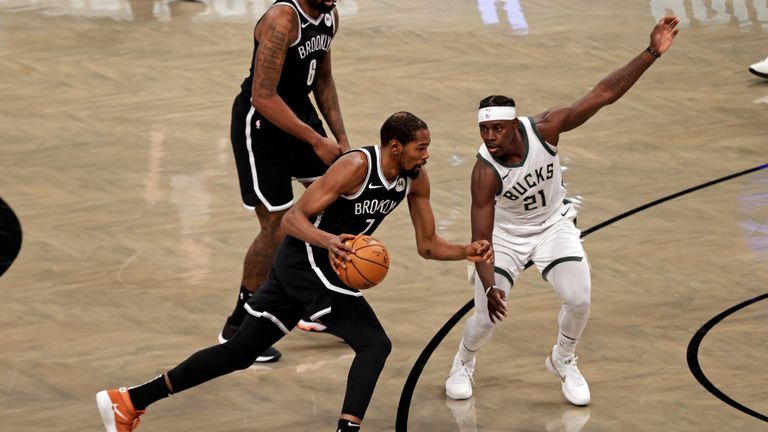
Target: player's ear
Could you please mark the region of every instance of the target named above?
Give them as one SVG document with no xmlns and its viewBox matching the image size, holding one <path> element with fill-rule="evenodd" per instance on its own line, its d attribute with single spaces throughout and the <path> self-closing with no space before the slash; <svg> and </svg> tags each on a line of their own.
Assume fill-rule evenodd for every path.
<svg viewBox="0 0 768 432">
<path fill-rule="evenodd" d="M 390 146 L 392 154 L 392 155 L 397 156 L 401 154 L 403 150 L 403 146 L 398 140 L 394 139 L 393 138 L 390 142 Z"/>
</svg>

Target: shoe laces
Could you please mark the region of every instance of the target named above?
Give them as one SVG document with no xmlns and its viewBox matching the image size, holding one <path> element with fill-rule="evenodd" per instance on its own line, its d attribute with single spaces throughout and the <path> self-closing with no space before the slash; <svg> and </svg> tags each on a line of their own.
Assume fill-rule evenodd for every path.
<svg viewBox="0 0 768 432">
<path fill-rule="evenodd" d="M 473 372 L 468 365 L 468 362 L 460 362 L 460 367 L 452 372 L 450 378 L 453 379 L 454 377 L 469 378 L 470 382 L 474 384 Z"/>
</svg>

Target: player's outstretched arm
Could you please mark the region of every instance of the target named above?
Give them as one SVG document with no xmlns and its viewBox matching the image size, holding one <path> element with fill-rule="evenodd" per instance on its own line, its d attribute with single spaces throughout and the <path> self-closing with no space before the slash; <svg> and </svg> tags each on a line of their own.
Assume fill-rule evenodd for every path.
<svg viewBox="0 0 768 432">
<path fill-rule="evenodd" d="M 434 214 L 429 200 L 430 192 L 429 180 L 426 170 L 422 168 L 420 174 L 412 183 L 408 198 L 409 209 L 415 232 L 417 247 L 419 254 L 426 259 L 443 260 L 458 260 L 467 259 L 471 261 L 482 261 L 493 262 L 493 251 L 489 242 L 484 240 L 477 241 L 464 245 L 450 243 L 436 233 Z"/>
<path fill-rule="evenodd" d="M 260 21 L 255 30 L 255 37 L 259 42 L 254 61 L 254 74 L 252 86 L 252 105 L 272 123 L 281 129 L 312 146 L 321 158 L 330 165 L 341 152 L 340 147 L 334 142 L 322 136 L 305 123 L 301 121 L 278 94 L 277 89 L 288 49 L 298 36 L 298 22 L 296 13 L 291 7 L 271 7 Z"/>
<path fill-rule="evenodd" d="M 602 108 L 618 100 L 633 86 L 644 72 L 663 54 L 669 49 L 678 31 L 676 27 L 679 21 L 676 17 L 669 16 L 661 19 L 655 26 L 651 33 L 649 46 L 627 64 L 611 73 L 602 80 L 586 95 L 571 105 L 554 108 L 536 116 L 536 124 L 546 140 L 553 145 L 557 145 L 559 134 L 573 129 L 581 125 L 594 115 Z"/>
<path fill-rule="evenodd" d="M 316 246 L 328 249 L 331 261 L 334 266 L 341 263 L 341 259 L 353 250 L 342 242 L 355 236 L 350 233 L 335 235 L 319 229 L 308 218 L 315 216 L 323 211 L 342 195 L 352 195 L 361 187 L 367 173 L 367 158 L 360 152 L 352 152 L 341 157 L 332 165 L 324 175 L 310 185 L 291 209 L 287 211 L 282 220 L 281 227 L 287 234 Z"/>
</svg>

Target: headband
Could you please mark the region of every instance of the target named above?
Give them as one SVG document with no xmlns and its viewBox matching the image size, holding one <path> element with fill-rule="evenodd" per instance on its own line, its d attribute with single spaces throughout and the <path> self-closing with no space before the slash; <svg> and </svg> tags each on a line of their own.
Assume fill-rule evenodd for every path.
<svg viewBox="0 0 768 432">
<path fill-rule="evenodd" d="M 516 119 L 516 111 L 515 107 L 509 106 L 492 106 L 479 109 L 478 114 L 478 123 L 486 121 L 501 120 L 512 120 Z"/>
</svg>

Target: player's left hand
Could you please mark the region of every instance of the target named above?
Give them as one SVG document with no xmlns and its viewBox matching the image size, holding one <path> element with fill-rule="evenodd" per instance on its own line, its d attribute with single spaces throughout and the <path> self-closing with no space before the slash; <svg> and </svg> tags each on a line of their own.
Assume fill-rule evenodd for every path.
<svg viewBox="0 0 768 432">
<path fill-rule="evenodd" d="M 346 234 L 340 234 L 330 239 L 327 246 L 329 257 L 332 267 L 338 274 L 338 267 L 346 268 L 346 264 L 345 262 L 349 254 L 354 252 L 350 246 L 346 244 L 346 241 L 356 238 L 356 235 Z"/>
<path fill-rule="evenodd" d="M 679 30 L 675 28 L 679 21 L 675 16 L 666 16 L 659 20 L 659 21 L 654 28 L 650 36 L 650 48 L 661 54 L 665 53 L 670 47 L 676 35 L 678 34 Z"/>
<path fill-rule="evenodd" d="M 492 245 L 486 240 L 479 240 L 471 243 L 465 249 L 465 255 L 466 259 L 472 262 L 485 262 L 492 265 L 494 261 L 494 253 Z"/>
</svg>

